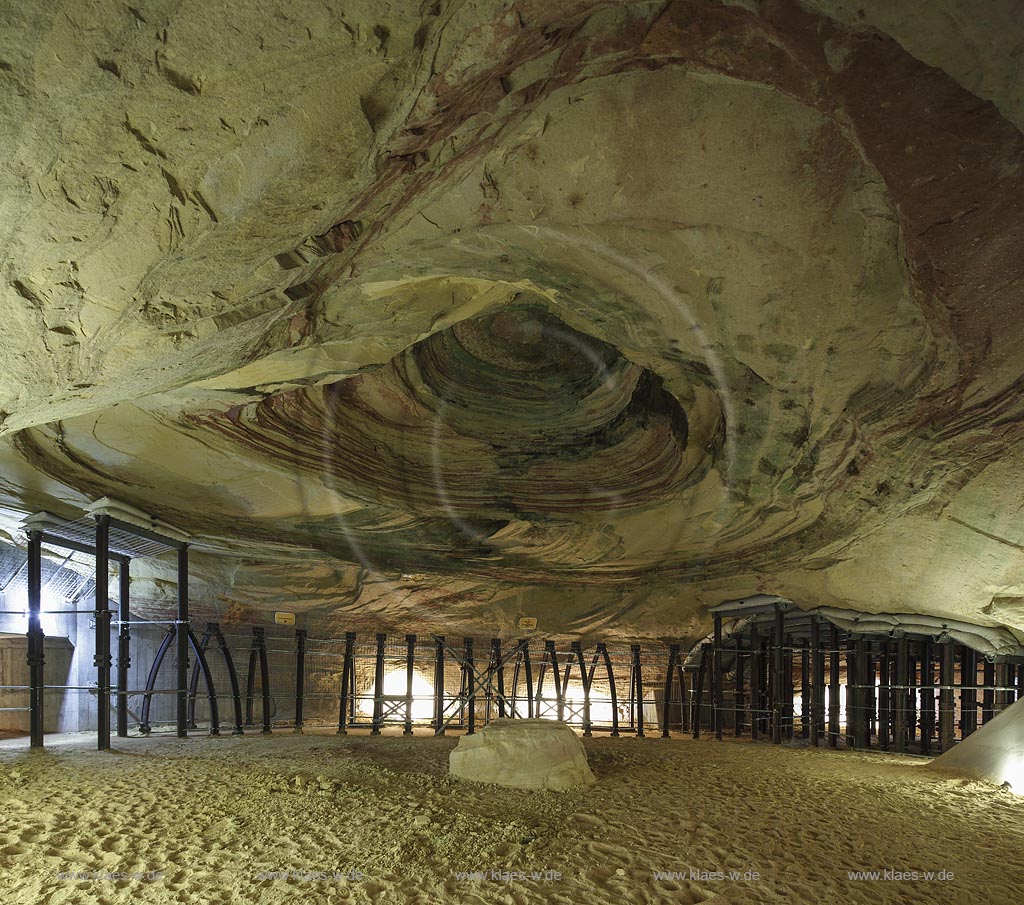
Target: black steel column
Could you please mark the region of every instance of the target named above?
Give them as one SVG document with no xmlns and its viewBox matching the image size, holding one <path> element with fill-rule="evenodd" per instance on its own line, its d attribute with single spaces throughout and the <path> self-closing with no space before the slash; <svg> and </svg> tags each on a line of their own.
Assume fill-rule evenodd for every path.
<svg viewBox="0 0 1024 905">
<path fill-rule="evenodd" d="M 350 690 L 352 684 L 354 664 L 354 644 L 356 636 L 356 632 L 346 632 L 340 692 L 338 729 L 337 734 L 347 734 L 347 728 L 349 720 Z"/>
<path fill-rule="evenodd" d="M 547 641 L 545 644 L 545 650 L 546 656 L 551 666 L 552 678 L 555 686 L 556 714 L 558 721 L 564 720 L 564 694 L 558 662 L 556 646 L 554 641 Z"/>
<path fill-rule="evenodd" d="M 773 696 L 774 700 L 773 744 L 781 744 L 783 736 L 784 686 L 784 645 L 785 641 L 784 616 L 781 607 L 776 606 L 775 610 L 773 640 L 774 648 L 773 654 L 774 670 Z"/>
<path fill-rule="evenodd" d="M 445 735 L 444 708 L 445 672 L 444 667 L 444 646 L 445 640 L 444 636 L 438 636 L 435 640 L 434 698 L 434 725 L 435 735 Z"/>
<path fill-rule="evenodd" d="M 466 680 L 466 733 L 470 735 L 475 733 L 476 705 L 476 684 L 474 664 L 474 642 L 472 637 L 464 637 L 464 652 L 465 668 L 464 673 Z M 558 678 L 556 669 L 556 686 Z"/>
<path fill-rule="evenodd" d="M 1006 709 L 1016 699 L 1013 688 L 1014 680 L 1014 667 L 1010 662 L 1004 660 L 996 664 L 996 683 L 1000 688 L 995 699 L 997 713 Z"/>
<path fill-rule="evenodd" d="M 881 649 L 879 659 L 878 726 L 877 730 L 879 747 L 883 750 L 888 751 L 890 746 L 891 730 L 891 674 L 892 666 L 889 641 L 881 641 Z"/>
<path fill-rule="evenodd" d="M 961 645 L 961 739 L 965 738 L 976 731 L 978 719 L 977 706 L 977 652 L 965 645 Z"/>
<path fill-rule="evenodd" d="M 830 747 L 837 748 L 839 743 L 840 715 L 840 662 L 839 635 L 837 627 L 833 625 L 830 632 L 829 679 L 828 722 L 828 743 Z"/>
<path fill-rule="evenodd" d="M 693 738 L 699 738 L 702 725 L 703 697 L 705 682 L 708 647 L 707 643 L 702 643 L 698 664 L 697 674 L 694 684 L 693 713 L 691 722 Z"/>
<path fill-rule="evenodd" d="M 801 683 L 801 737 L 807 740 L 810 736 L 813 719 L 811 715 L 812 705 L 812 696 L 810 688 L 810 653 L 807 646 L 801 646 L 800 653 Z"/>
<path fill-rule="evenodd" d="M 241 699 L 238 678 L 232 655 L 218 623 L 211 623 L 209 627 L 212 631 L 218 643 L 228 673 L 232 696 L 235 724 L 232 731 L 233 735 L 244 735 Z"/>
<path fill-rule="evenodd" d="M 909 655 L 908 642 L 905 637 L 899 637 L 896 643 L 896 681 L 893 688 L 893 725 L 894 745 L 896 753 L 906 753 L 908 742 L 908 718 L 909 678 Z"/>
<path fill-rule="evenodd" d="M 631 644 L 631 654 L 633 670 L 634 690 L 633 696 L 635 701 L 635 724 L 637 737 L 644 737 L 643 708 L 643 684 L 641 666 L 641 649 L 639 644 Z"/>
<path fill-rule="evenodd" d="M 680 652 L 680 645 L 671 643 L 669 650 L 669 655 L 664 686 L 662 706 L 662 738 L 670 738 L 670 711 L 675 665 Z"/>
<path fill-rule="evenodd" d="M 534 689 L 532 673 L 532 665 L 530 656 L 529 643 L 529 639 L 522 639 L 523 667 L 525 684 L 527 691 L 527 717 L 532 719 L 535 715 L 534 694 Z M 537 715 L 539 715 L 539 708 L 537 708 Z"/>
<path fill-rule="evenodd" d="M 186 546 L 177 551 L 177 613 L 176 636 L 177 672 L 177 698 L 176 731 L 179 738 L 187 737 L 188 671 L 189 667 L 188 651 L 189 647 L 188 634 L 190 627 L 189 621 L 188 566 L 188 551 Z"/>
<path fill-rule="evenodd" d="M 751 735 L 752 740 L 758 740 L 760 736 L 762 713 L 762 689 L 763 661 L 760 640 L 756 624 L 751 622 L 751 637 L 750 641 L 751 659 L 750 671 L 751 675 L 750 693 Z"/>
<path fill-rule="evenodd" d="M 109 515 L 96 516 L 95 537 L 95 645 L 94 664 L 97 670 L 97 750 L 110 749 L 110 689 L 111 667 L 110 633 L 111 613 L 109 606 Z"/>
<path fill-rule="evenodd" d="M 251 727 L 253 723 L 253 710 L 255 687 L 255 680 L 258 656 L 257 639 L 257 629 L 253 626 L 246 679 L 245 725 Z M 171 631 L 176 631 L 176 627 L 172 626 Z"/>
<path fill-rule="evenodd" d="M 376 645 L 373 702 L 371 735 L 379 735 L 383 719 L 383 699 L 384 654 L 387 635 L 383 633 L 376 633 Z"/>
<path fill-rule="evenodd" d="M 784 720 L 784 738 L 791 741 L 794 736 L 795 715 L 793 674 L 794 670 L 794 650 L 792 637 L 786 634 L 783 662 L 784 677 L 783 688 Z"/>
<path fill-rule="evenodd" d="M 499 719 L 506 717 L 506 706 L 504 676 L 504 664 L 502 658 L 501 638 L 493 638 L 491 642 L 491 666 L 490 671 L 493 681 L 495 692 L 496 708 Z"/>
<path fill-rule="evenodd" d="M 127 696 L 130 661 L 130 598 L 130 559 L 123 559 L 119 567 L 119 596 L 118 619 L 119 623 L 118 642 L 117 675 L 117 737 L 128 737 L 128 719 Z"/>
<path fill-rule="evenodd" d="M 591 721 L 591 706 L 590 702 L 591 674 L 586 670 L 581 642 L 575 640 L 571 645 L 571 651 L 577 661 L 580 672 L 584 698 L 583 703 L 582 722 L 583 734 L 586 738 L 592 736 Z"/>
<path fill-rule="evenodd" d="M 955 711 L 953 681 L 954 671 L 954 651 L 953 644 L 948 641 L 940 645 L 939 682 L 939 749 L 943 752 L 950 749 L 953 744 Z"/>
<path fill-rule="evenodd" d="M 42 532 L 31 529 L 28 533 L 28 558 L 27 567 L 28 593 L 27 662 L 29 669 L 30 713 L 30 747 L 42 747 L 44 732 L 44 636 L 40 619 L 42 585 L 41 578 L 41 552 Z"/>
<path fill-rule="evenodd" d="M 847 675 L 846 692 L 846 726 L 845 731 L 846 743 L 848 747 L 858 747 L 859 732 L 858 717 L 860 710 L 858 702 L 859 694 L 857 646 L 860 642 L 852 638 L 847 639 L 846 656 Z"/>
<path fill-rule="evenodd" d="M 605 642 L 597 644 L 597 651 L 601 656 L 606 669 L 609 685 L 609 693 L 611 702 L 612 718 L 612 724 L 611 737 L 619 737 L 618 716 L 618 704 L 617 691 L 613 669 Z"/>
<path fill-rule="evenodd" d="M 303 729 L 303 722 L 305 675 L 305 651 L 307 635 L 307 629 L 297 629 L 295 633 L 296 641 L 296 674 L 295 697 L 295 719 L 294 732 L 301 734 Z"/>
<path fill-rule="evenodd" d="M 261 692 L 263 720 L 261 734 L 272 734 L 271 715 L 271 696 L 270 691 L 269 668 L 266 646 L 265 632 L 262 627 L 254 627 L 254 639 L 256 646 L 259 663 L 261 679 Z"/>
<path fill-rule="evenodd" d="M 986 658 L 983 664 L 983 686 L 982 707 L 982 726 L 990 721 L 994 714 L 994 696 L 995 674 L 994 663 Z"/>
<path fill-rule="evenodd" d="M 822 727 L 824 688 L 824 664 L 821 651 L 820 624 L 818 616 L 812 616 L 810 628 L 810 655 L 811 659 L 810 702 L 811 725 L 810 730 L 811 743 L 815 747 L 819 746 Z"/>
<path fill-rule="evenodd" d="M 722 617 L 717 612 L 714 616 L 713 657 L 713 674 L 712 681 L 714 724 L 715 736 L 717 740 L 723 740 L 723 714 L 724 702 L 722 664 Z"/>
<path fill-rule="evenodd" d="M 921 749 L 923 754 L 931 754 L 932 742 L 935 731 L 935 681 L 932 646 L 929 641 L 923 641 L 921 645 L 921 673 L 920 696 L 921 732 Z"/>
<path fill-rule="evenodd" d="M 864 661 L 862 672 L 863 698 L 863 703 L 865 710 L 865 719 L 863 725 L 863 748 L 870 748 L 874 731 L 877 727 L 877 702 L 875 660 L 873 653 L 873 645 L 869 642 L 865 642 Z"/>
<path fill-rule="evenodd" d="M 744 691 L 743 650 L 741 637 L 735 638 L 734 685 L 734 734 L 737 738 L 742 735 L 744 728 L 744 712 L 745 704 Z"/>
<path fill-rule="evenodd" d="M 412 735 L 413 685 L 415 667 L 414 662 L 415 658 L 416 634 L 406 634 L 406 698 L 404 735 Z"/>
</svg>

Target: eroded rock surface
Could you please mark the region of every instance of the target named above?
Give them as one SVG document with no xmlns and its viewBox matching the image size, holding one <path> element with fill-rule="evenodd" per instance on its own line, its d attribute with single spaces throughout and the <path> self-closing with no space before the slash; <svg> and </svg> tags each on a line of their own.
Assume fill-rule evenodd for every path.
<svg viewBox="0 0 1024 905">
<path fill-rule="evenodd" d="M 588 765 L 586 752 L 580 739 L 566 723 L 543 719 L 496 719 L 478 732 L 460 737 L 458 745 L 449 756 L 450 774 L 462 779 L 526 789 L 546 789 L 557 790 L 592 784 L 597 781 Z"/>
<path fill-rule="evenodd" d="M 194 599 L 211 610 L 291 608 L 343 622 L 512 632 L 520 616 L 537 616 L 545 633 L 694 638 L 708 629 L 703 606 L 756 592 L 870 612 L 910 611 L 1001 624 L 997 601 L 1024 597 L 1023 393 L 1024 165 L 1024 27 L 1017 2 L 711 2 L 348 2 L 26 4 L 0 1 L 0 310 L 0 504 L 7 533 L 28 510 L 75 514 L 84 501 L 111 494 L 196 534 Z M 138 599 L 164 600 L 173 571 L 156 561 L 136 568 Z"/>
</svg>

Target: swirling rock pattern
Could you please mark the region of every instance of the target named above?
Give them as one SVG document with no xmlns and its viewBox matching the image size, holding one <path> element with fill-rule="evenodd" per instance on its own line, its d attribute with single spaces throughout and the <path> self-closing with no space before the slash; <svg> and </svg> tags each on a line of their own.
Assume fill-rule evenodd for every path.
<svg viewBox="0 0 1024 905">
<path fill-rule="evenodd" d="M 907 610 L 998 624 L 1008 617 L 991 601 L 1024 597 L 1021 430 L 1024 335 L 1017 313 L 1024 270 L 1024 101 L 1015 67 L 1024 39 L 1018 3 L 993 2 L 980 17 L 969 3 L 678 0 L 662 5 L 599 2 L 357 3 L 267 3 L 245 10 L 184 2 L 141 11 L 106 2 L 6 9 L 0 37 L 0 128 L 10 164 L 0 176 L 4 328 L 0 335 L 0 500 L 8 533 L 25 510 L 72 512 L 85 500 L 111 493 L 196 533 L 196 598 L 386 622 L 512 630 L 519 615 L 537 615 L 546 631 L 680 637 L 702 631 L 702 605 L 758 591 L 863 611 Z M 160 599 L 167 568 L 150 563 L 149 594 Z"/>
</svg>

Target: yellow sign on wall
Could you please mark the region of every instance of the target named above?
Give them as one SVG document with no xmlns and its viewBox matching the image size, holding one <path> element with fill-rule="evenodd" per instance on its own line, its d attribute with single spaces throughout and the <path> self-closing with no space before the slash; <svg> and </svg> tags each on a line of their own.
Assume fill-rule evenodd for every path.
<svg viewBox="0 0 1024 905">
<path fill-rule="evenodd" d="M 295 614 L 290 612 L 275 612 L 275 623 L 283 625 L 294 625 L 296 620 Z"/>
<path fill-rule="evenodd" d="M 518 625 L 520 629 L 529 630 L 533 630 L 537 628 L 537 618 L 533 617 L 520 617 Z"/>
</svg>

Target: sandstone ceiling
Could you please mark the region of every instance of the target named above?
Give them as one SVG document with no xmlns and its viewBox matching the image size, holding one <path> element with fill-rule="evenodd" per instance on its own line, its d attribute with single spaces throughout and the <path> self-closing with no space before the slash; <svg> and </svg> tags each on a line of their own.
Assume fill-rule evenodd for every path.
<svg viewBox="0 0 1024 905">
<path fill-rule="evenodd" d="M 877 0 L 601 2 L 597 0 L 437 2 L 19 2 L 0 4 L 0 306 L 0 504 L 8 535 L 29 510 L 74 515 L 85 501 L 111 494 L 195 534 L 195 595 L 211 605 L 286 608 L 391 624 L 513 630 L 519 616 L 538 616 L 543 632 L 686 638 L 703 631 L 705 605 L 763 591 L 805 604 L 935 614 L 1024 630 L 1023 272 L 1024 255 L 1024 12 L 1014 0 Z M 159 562 L 139 566 L 139 588 L 159 598 L 171 576 Z"/>
</svg>

